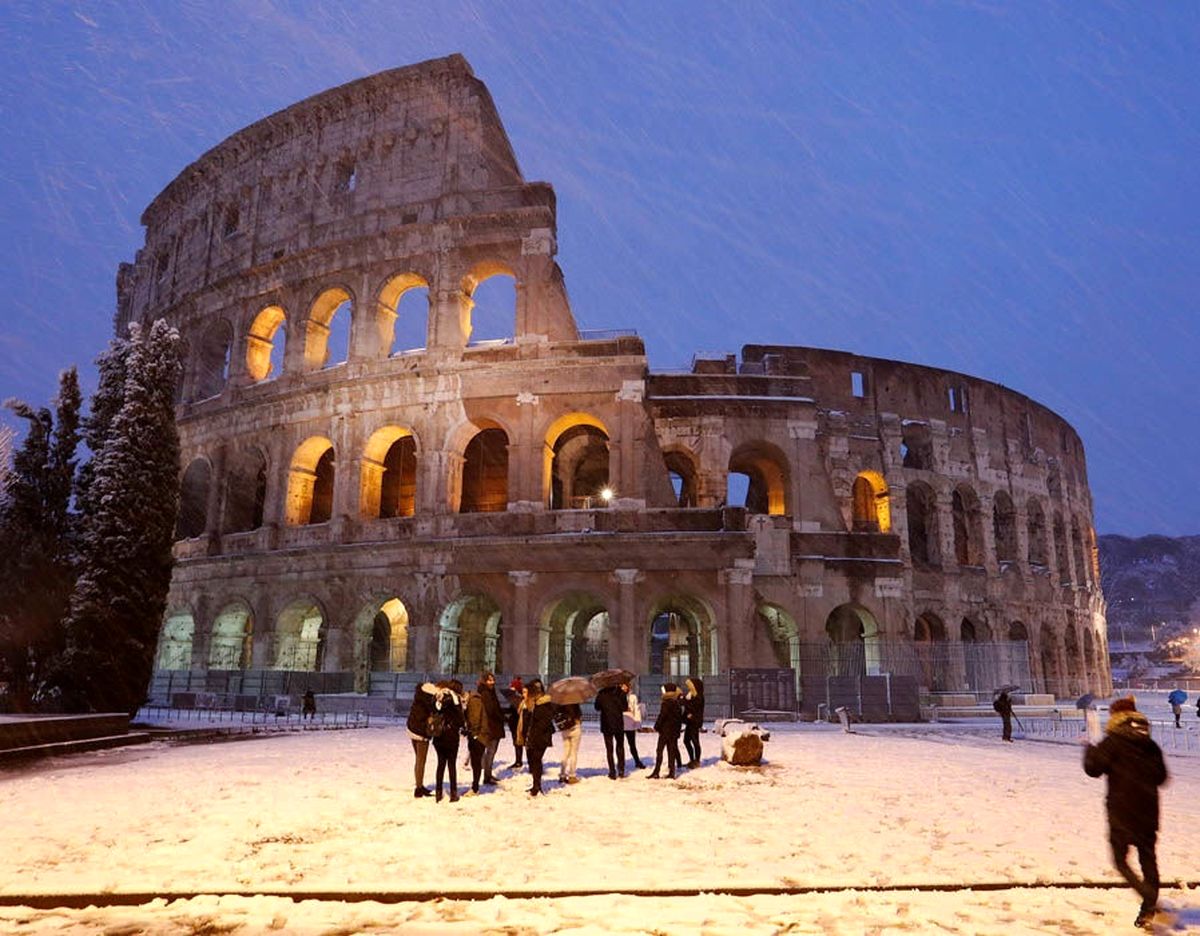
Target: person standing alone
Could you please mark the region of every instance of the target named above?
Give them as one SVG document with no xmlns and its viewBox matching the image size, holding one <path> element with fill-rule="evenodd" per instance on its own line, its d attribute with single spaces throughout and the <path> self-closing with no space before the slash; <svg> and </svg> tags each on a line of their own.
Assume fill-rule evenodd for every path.
<svg viewBox="0 0 1200 936">
<path fill-rule="evenodd" d="M 1083 766 L 1087 775 L 1093 777 L 1107 776 L 1106 804 L 1113 860 L 1117 870 L 1143 899 L 1134 925 L 1149 927 L 1157 909 L 1159 878 L 1156 857 L 1156 839 L 1159 826 L 1159 800 L 1158 787 L 1167 782 L 1168 777 L 1161 749 L 1151 738 L 1149 720 L 1136 708 L 1132 697 L 1115 700 L 1110 707 L 1110 716 L 1103 739 L 1097 744 L 1086 744 Z M 1134 873 L 1128 862 L 1128 850 L 1136 847 L 1142 878 Z"/>
<path fill-rule="evenodd" d="M 1001 691 L 993 703 L 994 710 L 1000 715 L 1002 722 L 1002 741 L 1012 742 L 1012 726 L 1013 706 L 1011 698 L 1007 691 Z"/>
</svg>

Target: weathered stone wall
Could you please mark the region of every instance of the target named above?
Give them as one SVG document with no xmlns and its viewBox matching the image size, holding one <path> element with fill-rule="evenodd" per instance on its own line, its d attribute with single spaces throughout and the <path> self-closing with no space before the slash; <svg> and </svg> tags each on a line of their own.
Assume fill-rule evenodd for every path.
<svg viewBox="0 0 1200 936">
<path fill-rule="evenodd" d="M 1040 405 L 995 383 L 937 369 L 808 348 L 747 345 L 739 358 L 698 359 L 689 374 L 650 374 L 640 340 L 630 333 L 580 334 L 556 262 L 555 198 L 548 184 L 524 182 L 488 93 L 459 56 L 375 75 L 300 103 L 231 136 L 185 170 L 146 210 L 147 246 L 120 272 L 118 324 L 164 315 L 181 326 L 190 349 L 179 409 L 188 528 L 177 546 L 170 633 L 190 631 L 192 668 L 315 668 L 353 673 L 364 690 L 371 670 L 477 668 L 557 674 L 599 665 L 712 674 L 743 666 L 845 667 L 856 647 L 862 672 L 920 669 L 928 689 L 989 689 L 971 648 L 1017 640 L 1033 686 L 1063 693 L 1109 690 L 1107 648 L 1082 444 L 1070 426 Z M 474 293 L 481 281 L 511 276 L 514 314 L 510 339 L 471 344 Z M 401 298 L 412 289 L 428 296 L 424 348 L 393 347 Z M 350 316 L 348 358 L 328 367 L 328 340 L 338 315 Z M 727 505 L 731 473 L 747 478 L 746 505 Z M 229 654 L 244 616 L 248 651 L 234 660 Z M 387 507 L 387 491 L 401 488 L 413 499 Z"/>
</svg>

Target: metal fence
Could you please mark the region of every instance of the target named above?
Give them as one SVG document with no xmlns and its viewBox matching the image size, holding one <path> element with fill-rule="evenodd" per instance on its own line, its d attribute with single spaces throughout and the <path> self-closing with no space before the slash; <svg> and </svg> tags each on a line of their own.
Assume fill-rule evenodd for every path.
<svg viewBox="0 0 1200 936">
<path fill-rule="evenodd" d="M 136 721 L 152 723 L 197 723 L 234 726 L 243 725 L 249 726 L 262 725 L 284 728 L 357 727 L 370 727 L 370 717 L 366 712 L 325 712 L 306 718 L 297 713 L 256 710 L 238 710 L 214 708 L 177 708 L 169 706 L 147 705 L 140 708 Z"/>
<path fill-rule="evenodd" d="M 1050 717 L 1021 718 L 1019 727 L 1023 727 L 1025 734 L 1039 739 L 1080 745 L 1086 737 L 1085 719 L 1071 715 L 1058 714 Z M 1172 721 L 1151 721 L 1152 737 L 1165 752 L 1178 756 L 1200 756 L 1200 730 L 1189 727 L 1176 729 Z"/>
</svg>

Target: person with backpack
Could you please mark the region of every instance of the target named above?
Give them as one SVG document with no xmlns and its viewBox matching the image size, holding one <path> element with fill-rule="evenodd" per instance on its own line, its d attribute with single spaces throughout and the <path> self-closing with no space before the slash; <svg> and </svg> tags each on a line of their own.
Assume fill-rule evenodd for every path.
<svg viewBox="0 0 1200 936">
<path fill-rule="evenodd" d="M 582 734 L 582 710 L 578 703 L 555 705 L 554 722 L 562 737 L 563 749 L 560 765 L 560 782 L 566 784 L 574 784 L 579 782 L 576 772 L 578 755 Z"/>
<path fill-rule="evenodd" d="M 406 730 L 414 748 L 415 798 L 430 796 L 430 790 L 424 786 L 424 776 L 429 747 L 432 735 L 430 721 L 437 699 L 438 688 L 434 683 L 427 682 L 416 688 L 406 723 Z"/>
<path fill-rule="evenodd" d="M 437 683 L 438 692 L 433 711 L 429 719 L 431 740 L 437 756 L 435 801 L 440 802 L 443 797 L 443 781 L 448 767 L 449 799 L 451 803 L 458 801 L 456 760 L 464 721 L 461 699 L 463 688 L 461 681 L 453 679 Z"/>
</svg>

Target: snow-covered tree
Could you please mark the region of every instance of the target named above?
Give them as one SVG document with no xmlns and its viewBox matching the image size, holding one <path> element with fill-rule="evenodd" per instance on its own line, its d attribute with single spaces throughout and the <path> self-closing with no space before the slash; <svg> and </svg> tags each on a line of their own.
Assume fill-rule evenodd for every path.
<svg viewBox="0 0 1200 936">
<path fill-rule="evenodd" d="M 64 623 L 74 583 L 75 517 L 71 511 L 79 432 L 81 398 L 77 374 L 74 367 L 60 375 L 60 388 L 53 415 L 47 408 L 36 410 L 22 401 L 10 400 L 6 405 L 29 423 L 29 431 L 15 455 L 0 506 L 0 590 L 7 598 L 0 608 L 0 672 L 8 687 L 9 703 L 22 712 L 47 701 L 47 677 L 64 644 Z"/>
<path fill-rule="evenodd" d="M 110 359 L 112 373 L 123 371 L 120 406 L 114 409 L 115 395 L 98 397 L 87 430 L 93 454 L 84 490 L 77 584 L 68 621 L 68 641 L 60 681 L 64 705 L 71 711 L 135 711 L 144 699 L 152 669 L 157 635 L 165 610 L 173 560 L 172 545 L 178 507 L 179 441 L 174 419 L 174 393 L 180 370 L 180 335 L 167 322 L 159 319 L 147 329 L 132 324 L 122 364 Z M 111 378 L 107 389 L 113 390 L 118 382 Z"/>
</svg>

